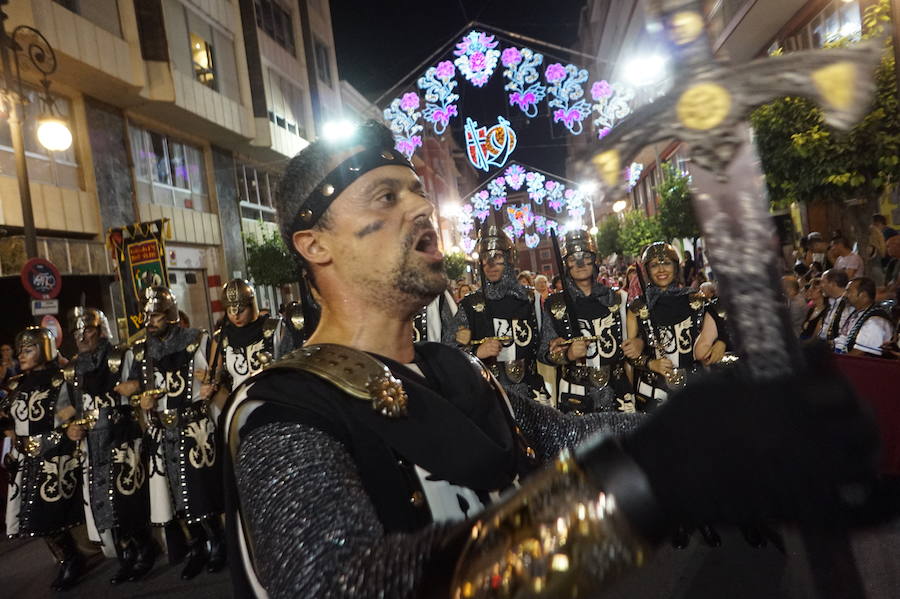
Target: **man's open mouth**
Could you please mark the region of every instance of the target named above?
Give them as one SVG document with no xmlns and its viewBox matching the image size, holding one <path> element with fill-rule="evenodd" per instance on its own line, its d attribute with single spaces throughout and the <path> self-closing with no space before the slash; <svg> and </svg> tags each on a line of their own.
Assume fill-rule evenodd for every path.
<svg viewBox="0 0 900 599">
<path fill-rule="evenodd" d="M 423 232 L 419 237 L 414 247 L 415 251 L 425 254 L 431 261 L 442 261 L 443 255 L 438 248 L 438 240 L 436 232 L 432 229 Z"/>
</svg>

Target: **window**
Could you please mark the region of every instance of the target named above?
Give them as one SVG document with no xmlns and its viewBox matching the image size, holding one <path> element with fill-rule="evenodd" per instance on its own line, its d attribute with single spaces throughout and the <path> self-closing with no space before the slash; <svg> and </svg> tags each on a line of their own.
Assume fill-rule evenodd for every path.
<svg viewBox="0 0 900 599">
<path fill-rule="evenodd" d="M 61 152 L 49 152 L 37 140 L 37 123 L 45 105 L 40 99 L 42 92 L 27 86 L 24 91 L 27 101 L 22 118 L 25 143 L 27 168 L 31 180 L 63 187 L 81 188 L 82 182 L 80 167 L 77 160 L 75 140 L 68 150 Z M 0 175 L 16 176 L 15 161 L 13 152 L 11 132 L 7 118 L 0 118 Z M 67 121 L 70 129 L 75 133 L 75 125 L 69 100 L 53 94 L 54 106 L 58 114 Z"/>
<path fill-rule="evenodd" d="M 199 82 L 213 89 L 217 89 L 214 65 L 214 55 L 212 45 L 198 34 L 191 32 L 190 36 L 191 52 L 192 62 L 195 78 Z"/>
<path fill-rule="evenodd" d="M 316 70 L 320 80 L 330 86 L 332 85 L 332 79 L 330 67 L 330 53 L 328 47 L 317 39 L 314 42 L 314 47 Z"/>
<path fill-rule="evenodd" d="M 167 205 L 203 211 L 206 205 L 207 185 L 203 153 L 201 149 L 184 143 L 160 133 L 143 129 L 130 124 L 129 131 L 138 198 L 141 202 Z"/>
<path fill-rule="evenodd" d="M 860 38 L 862 31 L 861 13 L 859 0 L 832 0 L 800 30 L 794 35 L 784 40 L 782 45 L 785 51 L 803 50 L 813 48 L 819 48 L 829 43 L 845 38 L 856 40 Z"/>
<path fill-rule="evenodd" d="M 255 0 L 257 26 L 286 50 L 293 55 L 295 51 L 292 19 L 290 13 L 285 10 L 274 0 Z"/>
<path fill-rule="evenodd" d="M 550 255 L 550 250 L 546 249 L 542 249 L 541 251 L 540 249 L 540 258 L 543 260 L 549 260 L 551 256 Z"/>
<path fill-rule="evenodd" d="M 90 21 L 94 24 L 103 29 L 116 36 L 121 37 L 121 29 L 119 15 L 118 4 L 116 0 L 54 0 L 54 2 Z"/>
<path fill-rule="evenodd" d="M 251 166 L 237 163 L 238 194 L 242 219 L 274 223 L 276 212 L 274 206 L 274 195 L 280 179 L 277 175 L 268 172 Z"/>
<path fill-rule="evenodd" d="M 266 95 L 268 110 L 268 117 L 270 122 L 294 135 L 305 138 L 306 134 L 305 127 L 302 123 L 305 119 L 306 114 L 305 92 L 301 89 L 294 85 L 290 81 L 273 70 L 269 68 L 267 75 Z"/>
</svg>

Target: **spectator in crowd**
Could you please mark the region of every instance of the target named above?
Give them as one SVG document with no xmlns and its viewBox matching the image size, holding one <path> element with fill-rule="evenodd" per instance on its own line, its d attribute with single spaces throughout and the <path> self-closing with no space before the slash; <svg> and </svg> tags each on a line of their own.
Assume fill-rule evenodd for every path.
<svg viewBox="0 0 900 599">
<path fill-rule="evenodd" d="M 877 287 L 884 286 L 884 273 L 883 268 L 886 254 L 885 239 L 882 230 L 876 226 L 874 217 L 873 222 L 870 227 L 869 242 L 865 267 L 866 269 L 866 275 L 874 280 Z"/>
<path fill-rule="evenodd" d="M 843 295 L 849 279 L 844 270 L 831 269 L 822 274 L 822 290 L 828 299 L 829 307 L 819 332 L 820 339 L 830 342 L 836 337 L 842 324 L 852 310 L 846 309 L 846 301 Z"/>
<path fill-rule="evenodd" d="M 538 274 L 534 279 L 534 283 L 535 291 L 540 295 L 541 299 L 541 304 L 543 307 L 543 303 L 550 293 L 549 281 L 546 276 L 542 274 Z"/>
<path fill-rule="evenodd" d="M 638 279 L 637 268 L 635 265 L 630 265 L 626 271 L 626 275 L 625 288 L 628 293 L 628 302 L 630 303 L 633 299 L 642 295 L 639 278 Z"/>
<path fill-rule="evenodd" d="M 0 386 L 5 386 L 5 385 L 9 378 L 18 374 L 19 372 L 19 366 L 17 360 L 15 359 L 12 346 L 8 344 L 0 345 Z"/>
<path fill-rule="evenodd" d="M 533 287 L 534 285 L 532 272 L 524 270 L 518 274 L 517 279 L 518 283 L 526 287 Z"/>
<path fill-rule="evenodd" d="M 563 291 L 563 285 L 561 277 L 557 275 L 552 278 L 552 291 Z"/>
<path fill-rule="evenodd" d="M 835 352 L 861 356 L 882 356 L 882 347 L 891 340 L 894 332 L 889 313 L 875 303 L 875 283 L 869 277 L 856 277 L 847 286 L 845 297 L 852 311 L 840 328 L 840 333 L 835 339 Z"/>
<path fill-rule="evenodd" d="M 800 291 L 800 286 L 796 277 L 790 275 L 782 276 L 782 289 L 785 297 L 791 325 L 793 333 L 798 336 L 801 333 L 807 312 L 807 303 Z"/>
<path fill-rule="evenodd" d="M 799 336 L 800 340 L 809 340 L 817 337 L 822 326 L 823 320 L 828 310 L 829 306 L 828 299 L 823 290 L 821 278 L 814 278 L 810 283 L 805 292 L 806 299 L 809 303 L 801 329 Z"/>
<path fill-rule="evenodd" d="M 684 250 L 684 257 L 682 263 L 682 269 L 684 280 L 684 285 L 688 287 L 693 287 L 697 273 L 697 266 L 690 251 Z"/>
<path fill-rule="evenodd" d="M 895 235 L 886 240 L 886 260 L 884 270 L 884 286 L 877 290 L 877 300 L 893 299 L 900 288 L 900 235 Z"/>
<path fill-rule="evenodd" d="M 828 246 L 820 232 L 811 232 L 806 237 L 806 250 L 803 262 L 811 266 L 815 263 L 819 263 L 819 272 L 823 272 L 826 261 Z"/>
<path fill-rule="evenodd" d="M 872 224 L 875 229 L 882 233 L 884 241 L 886 241 L 892 237 L 897 235 L 897 231 L 887 225 L 887 220 L 885 216 L 881 214 L 874 214 L 872 218 Z"/>
<path fill-rule="evenodd" d="M 844 271 L 849 279 L 853 279 L 857 276 L 862 274 L 864 270 L 863 260 L 858 254 L 852 251 L 849 241 L 844 236 L 837 236 L 832 240 L 831 247 L 835 257 L 834 266 L 835 269 Z"/>
<path fill-rule="evenodd" d="M 464 297 L 469 294 L 474 290 L 472 286 L 468 283 L 464 282 L 460 282 L 457 286 L 456 292 L 455 299 L 457 303 Z"/>
</svg>

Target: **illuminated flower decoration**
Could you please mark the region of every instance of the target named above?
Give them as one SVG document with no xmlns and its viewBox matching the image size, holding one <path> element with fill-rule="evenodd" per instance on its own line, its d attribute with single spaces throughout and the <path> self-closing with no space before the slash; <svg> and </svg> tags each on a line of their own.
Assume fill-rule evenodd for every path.
<svg viewBox="0 0 900 599">
<path fill-rule="evenodd" d="M 525 227 L 529 227 L 533 224 L 536 217 L 532 211 L 531 206 L 532 205 L 524 204 L 521 207 L 521 219 Z"/>
<path fill-rule="evenodd" d="M 584 215 L 585 211 L 584 199 L 583 194 L 576 190 L 572 189 L 566 189 L 563 195 L 565 202 L 567 213 L 571 219 L 579 219 Z"/>
<path fill-rule="evenodd" d="M 474 212 L 475 217 L 482 223 L 486 220 L 490 213 L 490 209 L 484 208 L 486 209 L 479 209 Z"/>
<path fill-rule="evenodd" d="M 504 66 L 508 67 L 518 65 L 522 60 L 522 54 L 516 47 L 511 47 L 504 49 L 501 55 L 501 61 Z"/>
<path fill-rule="evenodd" d="M 546 199 L 548 207 L 558 213 L 561 212 L 565 202 L 564 198 L 565 186 L 554 180 L 549 180 L 545 183 L 544 188 L 547 193 Z"/>
<path fill-rule="evenodd" d="M 524 228 L 523 211 L 521 206 L 507 206 L 507 216 L 513 228 Z"/>
<path fill-rule="evenodd" d="M 547 230 L 547 220 L 544 216 L 540 215 L 536 215 L 534 223 L 535 230 L 542 235 L 546 234 Z"/>
<path fill-rule="evenodd" d="M 473 206 L 470 204 L 466 204 L 462 206 L 458 219 L 458 229 L 463 236 L 467 236 L 474 228 L 473 213 Z"/>
<path fill-rule="evenodd" d="M 537 234 L 525 234 L 525 243 L 527 247 L 533 249 L 537 247 L 540 243 L 540 236 Z"/>
<path fill-rule="evenodd" d="M 641 163 L 633 162 L 630 166 L 625 169 L 624 178 L 627 182 L 628 191 L 632 190 L 639 180 L 644 167 Z"/>
<path fill-rule="evenodd" d="M 598 129 L 598 137 L 601 139 L 607 135 L 614 126 L 632 112 L 631 102 L 634 98 L 634 90 L 617 83 L 609 85 L 605 80 L 595 83 L 592 89 L 592 95 L 596 101 L 592 108 L 598 115 L 593 122 Z M 606 95 L 597 96 L 593 94 L 593 89 L 601 84 L 605 84 Z"/>
<path fill-rule="evenodd" d="M 548 89 L 549 94 L 552 98 L 547 105 L 557 109 L 552 112 L 554 122 L 563 124 L 572 134 L 577 135 L 581 133 L 583 129 L 582 121 L 591 114 L 591 105 L 583 99 L 584 93 L 582 85 L 588 78 L 588 72 L 571 64 L 564 67 L 557 62 L 548 66 L 545 72 L 545 79 L 551 84 Z"/>
<path fill-rule="evenodd" d="M 458 115 L 458 110 L 455 102 L 460 98 L 454 91 L 458 84 L 454 77 L 456 72 L 453 63 L 449 61 L 442 61 L 435 67 L 430 67 L 424 76 L 418 79 L 418 87 L 424 91 L 426 106 L 423 112 L 424 118 L 432 124 L 435 134 L 439 135 L 443 134 L 449 123 L 450 119 Z"/>
<path fill-rule="evenodd" d="M 505 91 L 510 91 L 508 104 L 516 106 L 527 116 L 531 118 L 537 115 L 538 104 L 546 95 L 546 87 L 539 82 L 539 73 L 537 69 L 543 62 L 544 56 L 527 48 L 519 50 L 515 48 L 506 48 L 503 53 L 503 63 L 506 68 L 503 73 L 508 82 L 504 87 Z"/>
<path fill-rule="evenodd" d="M 567 75 L 567 70 L 559 63 L 553 63 L 546 68 L 545 75 L 546 80 L 551 83 L 556 83 L 565 79 Z"/>
<path fill-rule="evenodd" d="M 505 182 L 505 177 L 497 177 L 489 182 L 487 187 L 491 197 L 491 202 L 495 210 L 499 210 L 503 206 L 507 199 L 507 194 Z"/>
<path fill-rule="evenodd" d="M 491 199 L 491 204 L 495 210 L 499 210 L 506 202 L 507 198 L 504 194 L 503 196 L 493 196 Z"/>
<path fill-rule="evenodd" d="M 408 92 L 403 95 L 400 102 L 400 107 L 405 111 L 414 111 L 418 109 L 420 105 L 420 100 L 417 94 L 413 92 Z"/>
<path fill-rule="evenodd" d="M 469 237 L 463 237 L 460 244 L 462 249 L 465 254 L 470 254 L 474 251 L 476 244 L 476 240 Z"/>
<path fill-rule="evenodd" d="M 529 171 L 526 175 L 527 191 L 530 198 L 538 205 L 542 205 L 547 193 L 544 187 L 545 177 L 540 173 Z"/>
<path fill-rule="evenodd" d="M 424 127 L 418 122 L 422 115 L 418 110 L 419 100 L 417 94 L 411 92 L 406 94 L 401 98 L 395 98 L 384 112 L 384 118 L 388 123 L 395 140 L 395 148 L 410 160 L 417 147 L 422 147 L 422 138 L 419 134 Z"/>
<path fill-rule="evenodd" d="M 515 164 L 507 168 L 505 172 L 505 181 L 508 186 L 515 191 L 517 191 L 521 188 L 525 181 L 525 177 L 526 171 L 522 166 Z"/>
<path fill-rule="evenodd" d="M 494 36 L 474 30 L 466 35 L 456 46 L 454 63 L 466 79 L 478 88 L 485 85 L 496 67 L 500 54 L 496 48 L 499 42 L 495 41 Z"/>
<path fill-rule="evenodd" d="M 598 101 L 612 95 L 613 91 L 609 83 L 605 79 L 594 83 L 591 88 L 591 95 L 594 100 Z"/>
</svg>

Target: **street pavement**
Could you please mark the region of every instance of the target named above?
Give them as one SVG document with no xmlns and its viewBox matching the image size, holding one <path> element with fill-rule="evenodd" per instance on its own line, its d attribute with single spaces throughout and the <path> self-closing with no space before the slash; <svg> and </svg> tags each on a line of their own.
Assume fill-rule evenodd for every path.
<svg viewBox="0 0 900 599">
<path fill-rule="evenodd" d="M 818 599 L 812 590 L 808 572 L 805 568 L 799 539 L 793 535 L 786 535 L 787 553 L 783 554 L 771 546 L 757 550 L 746 544 L 738 532 L 723 529 L 723 547 L 711 548 L 701 544 L 699 535 L 695 535 L 688 549 L 677 551 L 666 544 L 651 557 L 646 566 L 632 572 L 613 588 L 597 597 L 603 599 Z M 28 599 L 63 596 L 97 599 L 114 598 L 158 598 L 225 599 L 231 597 L 230 580 L 227 572 L 212 575 L 204 573 L 188 583 L 179 579 L 180 566 L 169 566 L 163 556 L 152 571 L 142 582 L 112 587 L 107 582 L 116 569 L 116 561 L 96 556 L 92 561 L 92 568 L 78 587 L 66 593 L 53 593 L 48 586 L 57 570 L 42 540 L 0 541 L 0 596 Z M 854 551 L 866 585 L 867 599 L 897 599 L 900 595 L 900 522 L 878 530 L 855 534 L 853 543 Z"/>
</svg>

